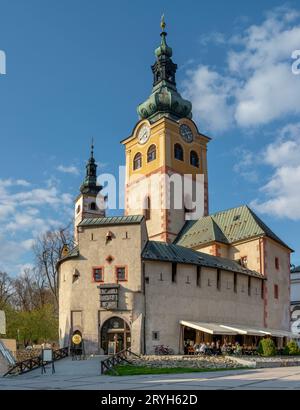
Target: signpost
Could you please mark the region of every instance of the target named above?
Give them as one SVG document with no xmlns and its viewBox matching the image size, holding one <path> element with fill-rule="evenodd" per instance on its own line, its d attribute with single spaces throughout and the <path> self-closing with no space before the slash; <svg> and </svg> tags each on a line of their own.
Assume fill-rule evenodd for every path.
<svg viewBox="0 0 300 410">
<path fill-rule="evenodd" d="M 55 372 L 54 362 L 53 357 L 53 352 L 51 348 L 44 348 L 42 351 L 42 374 L 45 373 L 46 373 L 46 365 L 48 364 L 52 364 L 52 374 L 56 373 Z"/>
<path fill-rule="evenodd" d="M 84 341 L 80 333 L 74 333 L 71 340 L 72 342 L 71 350 L 72 360 L 77 360 L 77 358 L 82 359 L 82 358 L 85 359 L 85 354 Z"/>
</svg>

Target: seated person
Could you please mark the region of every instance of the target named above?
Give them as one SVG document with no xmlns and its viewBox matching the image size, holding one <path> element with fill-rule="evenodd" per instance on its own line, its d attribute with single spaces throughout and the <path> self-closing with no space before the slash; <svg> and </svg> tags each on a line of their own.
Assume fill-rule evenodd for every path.
<svg viewBox="0 0 300 410">
<path fill-rule="evenodd" d="M 199 353 L 204 354 L 206 353 L 207 346 L 206 345 L 203 341 L 200 346 Z"/>
</svg>

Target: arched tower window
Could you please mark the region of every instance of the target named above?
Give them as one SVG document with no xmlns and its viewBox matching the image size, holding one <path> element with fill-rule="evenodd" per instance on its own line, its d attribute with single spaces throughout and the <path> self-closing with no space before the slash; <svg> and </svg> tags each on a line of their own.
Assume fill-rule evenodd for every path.
<svg viewBox="0 0 300 410">
<path fill-rule="evenodd" d="M 198 155 L 195 151 L 191 151 L 190 154 L 190 164 L 195 167 L 199 168 L 199 159 Z"/>
<path fill-rule="evenodd" d="M 90 210 L 96 211 L 97 207 L 95 202 L 92 202 L 90 205 Z"/>
<path fill-rule="evenodd" d="M 174 145 L 174 155 L 175 159 L 182 161 L 184 160 L 184 158 L 183 149 L 181 145 L 177 143 L 177 144 Z"/>
<path fill-rule="evenodd" d="M 150 162 L 156 159 L 156 147 L 154 144 L 150 146 L 147 153 L 147 162 Z"/>
<path fill-rule="evenodd" d="M 133 165 L 133 169 L 136 170 L 142 167 L 142 157 L 141 153 L 137 153 L 134 158 Z"/>
<path fill-rule="evenodd" d="M 143 210 L 144 216 L 146 220 L 146 221 L 151 219 L 151 200 L 149 196 L 147 196 L 144 201 L 144 208 Z"/>
</svg>

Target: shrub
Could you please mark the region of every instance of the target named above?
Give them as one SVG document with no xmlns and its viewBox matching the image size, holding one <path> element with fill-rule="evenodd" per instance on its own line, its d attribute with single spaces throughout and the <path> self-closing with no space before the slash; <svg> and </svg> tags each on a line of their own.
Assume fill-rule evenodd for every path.
<svg viewBox="0 0 300 410">
<path fill-rule="evenodd" d="M 289 355 L 298 355 L 300 354 L 300 350 L 296 341 L 295 340 L 291 340 L 287 345 L 287 350 Z"/>
<path fill-rule="evenodd" d="M 274 341 L 270 338 L 265 338 L 260 341 L 258 350 L 259 354 L 265 357 L 268 357 L 275 356 L 277 351 L 276 352 L 276 347 Z"/>
</svg>

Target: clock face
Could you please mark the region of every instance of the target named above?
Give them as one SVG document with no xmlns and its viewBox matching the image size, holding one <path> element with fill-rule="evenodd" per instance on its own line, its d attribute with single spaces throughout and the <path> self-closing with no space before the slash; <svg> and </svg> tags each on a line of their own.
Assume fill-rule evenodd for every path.
<svg viewBox="0 0 300 410">
<path fill-rule="evenodd" d="M 192 131 L 188 125 L 184 124 L 183 123 L 180 127 L 180 133 L 185 142 L 191 143 L 193 140 L 193 135 Z"/>
<path fill-rule="evenodd" d="M 138 142 L 141 144 L 145 144 L 148 140 L 150 136 L 150 130 L 149 126 L 145 125 L 143 125 L 138 134 Z"/>
</svg>

